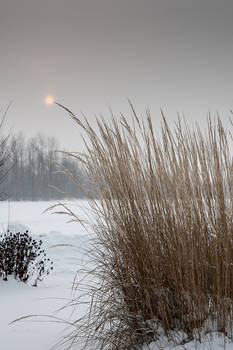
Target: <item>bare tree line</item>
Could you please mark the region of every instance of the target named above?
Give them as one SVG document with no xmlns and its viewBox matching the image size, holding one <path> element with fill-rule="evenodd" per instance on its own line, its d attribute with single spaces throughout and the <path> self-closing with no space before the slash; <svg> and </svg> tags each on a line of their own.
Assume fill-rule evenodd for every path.
<svg viewBox="0 0 233 350">
<path fill-rule="evenodd" d="M 66 169 L 73 175 L 77 182 L 86 188 L 90 188 L 90 183 L 87 176 L 78 161 L 71 158 L 63 152 L 57 152 L 59 145 L 57 140 L 53 137 L 47 137 L 41 134 L 27 140 L 22 133 L 16 135 L 12 135 L 8 141 L 7 146 L 8 152 L 6 152 L 7 158 L 4 157 L 4 152 L 1 151 L 3 159 L 0 168 L 2 175 L 8 170 L 8 176 L 0 182 L 0 193 L 5 195 L 12 200 L 42 200 L 57 199 L 66 197 L 81 198 L 85 197 L 84 191 L 78 186 L 66 175 L 61 171 Z M 1 150 L 5 147 L 6 138 L 2 137 L 0 144 L 2 143 Z"/>
</svg>

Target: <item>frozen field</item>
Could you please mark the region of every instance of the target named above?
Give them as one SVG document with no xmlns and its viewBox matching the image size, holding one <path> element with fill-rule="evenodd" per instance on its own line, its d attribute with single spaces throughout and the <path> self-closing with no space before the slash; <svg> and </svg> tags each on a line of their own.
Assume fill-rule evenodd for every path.
<svg viewBox="0 0 233 350">
<path fill-rule="evenodd" d="M 0 350 L 48 350 L 59 341 L 62 337 L 65 326 L 62 322 L 58 323 L 45 315 L 50 315 L 67 320 L 73 320 L 81 315 L 86 310 L 79 308 L 73 316 L 70 309 L 57 311 L 69 301 L 72 295 L 72 283 L 77 269 L 87 263 L 84 250 L 88 248 L 90 233 L 86 231 L 80 223 L 67 223 L 68 216 L 51 214 L 51 212 L 42 213 L 56 202 L 4 202 L 0 202 L 0 231 L 4 232 L 9 225 L 13 231 L 24 231 L 28 228 L 32 235 L 43 240 L 47 254 L 54 262 L 54 270 L 37 288 L 29 286 L 11 279 L 7 282 L 0 280 Z M 198 345 L 193 342 L 175 348 L 177 350 L 185 349 L 189 350 L 222 349 L 233 350 L 233 345 L 211 333 L 206 342 Z M 88 211 L 82 211 L 89 206 L 85 201 L 69 202 L 70 207 L 82 218 L 86 218 Z M 25 319 L 16 323 L 9 325 L 13 320 L 26 315 L 38 315 L 30 319 Z M 153 342 L 149 347 L 150 350 L 163 349 Z M 213 343 L 209 342 L 212 337 Z M 144 350 L 149 348 L 144 346 Z M 61 245 L 56 247 L 53 245 Z"/>
<path fill-rule="evenodd" d="M 7 231 L 8 224 L 13 231 L 24 231 L 28 228 L 32 235 L 43 240 L 47 255 L 54 261 L 54 271 L 39 284 L 37 288 L 12 280 L 5 282 L 0 279 L 0 292 L 1 296 L 0 301 L 0 349 L 3 350 L 47 350 L 53 345 L 60 340 L 65 326 L 61 324 L 47 321 L 53 321 L 44 316 L 25 320 L 9 325 L 15 319 L 25 315 L 52 315 L 69 320 L 71 310 L 57 311 L 59 308 L 63 307 L 70 298 L 72 293 L 71 287 L 77 269 L 85 263 L 85 255 L 82 251 L 87 247 L 88 235 L 81 224 L 77 223 L 71 223 L 67 224 L 68 217 L 61 215 L 53 215 L 49 212 L 43 213 L 45 209 L 51 206 L 54 202 L 6 202 L 2 202 L 0 212 L 1 212 L 0 223 L 1 232 Z M 82 201 L 70 204 L 75 211 L 84 217 L 83 208 L 87 203 Z M 83 310 L 78 310 L 79 315 Z M 55 245 L 62 245 L 57 247 L 52 247 Z"/>
</svg>

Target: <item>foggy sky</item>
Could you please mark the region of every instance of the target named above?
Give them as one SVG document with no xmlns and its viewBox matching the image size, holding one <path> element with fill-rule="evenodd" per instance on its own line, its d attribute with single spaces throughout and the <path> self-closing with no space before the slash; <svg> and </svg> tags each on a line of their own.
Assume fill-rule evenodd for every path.
<svg viewBox="0 0 233 350">
<path fill-rule="evenodd" d="M 127 98 L 131 99 L 140 113 L 149 105 L 156 125 L 160 122 L 160 107 L 162 107 L 170 121 L 175 120 L 177 111 L 185 113 L 187 120 L 197 120 L 200 124 L 209 110 L 215 113 L 217 109 L 226 120 L 233 105 L 233 1 L 200 0 L 0 0 L 0 106 L 5 107 L 12 99 L 14 103 L 8 115 L 7 128 L 13 127 L 15 131 L 21 130 L 28 136 L 41 132 L 58 137 L 63 147 L 79 151 L 82 146 L 78 130 L 62 111 L 54 107 L 47 108 L 44 104 L 44 97 L 48 94 L 54 95 L 57 101 L 65 104 L 76 113 L 84 112 L 90 120 L 94 120 L 94 115 L 100 113 L 108 117 L 108 104 L 116 113 L 129 111 Z"/>
</svg>

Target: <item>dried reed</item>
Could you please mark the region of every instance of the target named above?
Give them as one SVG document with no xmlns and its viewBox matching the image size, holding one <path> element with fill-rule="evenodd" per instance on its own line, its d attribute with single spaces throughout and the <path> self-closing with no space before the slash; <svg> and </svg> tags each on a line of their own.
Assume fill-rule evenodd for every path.
<svg viewBox="0 0 233 350">
<path fill-rule="evenodd" d="M 69 345 L 75 345 L 84 339 L 84 349 L 97 342 L 101 349 L 136 349 L 138 345 L 158 339 L 175 339 L 174 334 L 182 334 L 180 341 L 195 339 L 200 340 L 204 330 L 212 329 L 223 333 L 232 339 L 233 315 L 232 311 L 233 295 L 233 166 L 229 143 L 230 136 L 219 118 L 208 117 L 206 130 L 202 131 L 198 125 L 191 128 L 178 118 L 176 125 L 171 130 L 162 112 L 161 139 L 155 137 L 149 110 L 145 121 L 137 115 L 132 105 L 133 115 L 132 124 L 122 115 L 120 120 L 112 118 L 110 122 L 97 118 L 98 131 L 94 129 L 87 120 L 81 121 L 70 113 L 87 137 L 86 153 L 81 155 L 73 154 L 77 159 L 81 160 L 88 174 L 92 178 L 100 199 L 89 201 L 95 218 L 93 248 L 89 255 L 94 267 L 89 269 L 87 292 L 91 300 L 88 314 L 73 324 L 74 330 L 63 339 Z M 72 305 L 77 307 L 81 301 L 74 298 Z"/>
</svg>

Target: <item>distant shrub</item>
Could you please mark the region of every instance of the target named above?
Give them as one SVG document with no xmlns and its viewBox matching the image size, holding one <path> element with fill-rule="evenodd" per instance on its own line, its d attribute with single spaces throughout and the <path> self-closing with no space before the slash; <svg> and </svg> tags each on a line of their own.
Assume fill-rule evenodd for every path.
<svg viewBox="0 0 233 350">
<path fill-rule="evenodd" d="M 1 235 L 0 248 L 0 275 L 3 279 L 3 280 L 7 281 L 9 275 L 13 275 L 17 279 L 25 283 L 31 280 L 33 286 L 37 286 L 38 282 L 43 280 L 43 279 L 53 268 L 53 263 L 50 259 L 46 257 L 46 253 L 42 248 L 42 240 L 37 241 L 31 237 L 27 231 L 24 233 L 13 233 L 8 231 L 6 234 Z"/>
</svg>

